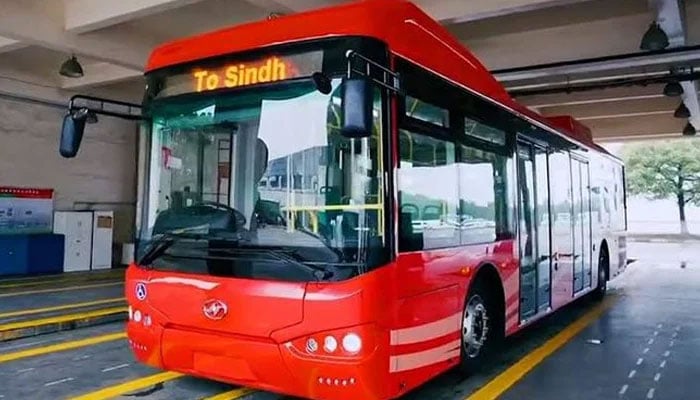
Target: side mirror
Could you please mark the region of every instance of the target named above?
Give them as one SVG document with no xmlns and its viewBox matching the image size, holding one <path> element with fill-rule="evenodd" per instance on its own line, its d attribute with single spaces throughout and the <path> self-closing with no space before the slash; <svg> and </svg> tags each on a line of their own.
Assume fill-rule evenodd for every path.
<svg viewBox="0 0 700 400">
<path fill-rule="evenodd" d="M 373 93 L 371 81 L 365 77 L 352 78 L 345 79 L 342 87 L 342 98 L 343 124 L 341 130 L 342 135 L 349 138 L 363 138 L 368 137 L 372 134 L 373 126 Z"/>
<path fill-rule="evenodd" d="M 89 112 L 87 109 L 81 109 L 73 113 L 70 113 L 64 116 L 61 134 L 59 151 L 62 156 L 66 158 L 71 158 L 75 157 L 79 149 L 82 139 Z"/>
</svg>

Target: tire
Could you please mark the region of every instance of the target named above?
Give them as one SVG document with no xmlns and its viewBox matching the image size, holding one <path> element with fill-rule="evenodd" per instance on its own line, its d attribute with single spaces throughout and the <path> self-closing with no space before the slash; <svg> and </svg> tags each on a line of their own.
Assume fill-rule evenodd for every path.
<svg viewBox="0 0 700 400">
<path fill-rule="evenodd" d="M 475 282 L 470 290 L 465 302 L 463 313 L 461 335 L 461 354 L 459 370 L 466 375 L 470 375 L 476 372 L 491 356 L 501 344 L 503 337 L 503 311 L 496 300 L 497 291 L 485 284 L 485 280 L 481 279 Z"/>
<path fill-rule="evenodd" d="M 593 293 L 593 298 L 598 301 L 601 301 L 605 296 L 607 292 L 607 284 L 609 276 L 609 257 L 606 249 L 603 247 L 600 252 L 598 266 L 598 283 L 596 288 Z"/>
</svg>

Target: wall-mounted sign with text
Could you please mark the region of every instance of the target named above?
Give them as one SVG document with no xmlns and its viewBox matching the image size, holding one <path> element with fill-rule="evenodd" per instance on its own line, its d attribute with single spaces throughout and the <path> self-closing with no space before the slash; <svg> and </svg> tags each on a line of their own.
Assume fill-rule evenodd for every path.
<svg viewBox="0 0 700 400">
<path fill-rule="evenodd" d="M 18 234 L 51 233 L 53 229 L 52 225 L 53 221 L 53 197 L 54 193 L 53 189 L 26 188 L 12 187 L 4 187 L 0 186 L 0 234 Z"/>
</svg>

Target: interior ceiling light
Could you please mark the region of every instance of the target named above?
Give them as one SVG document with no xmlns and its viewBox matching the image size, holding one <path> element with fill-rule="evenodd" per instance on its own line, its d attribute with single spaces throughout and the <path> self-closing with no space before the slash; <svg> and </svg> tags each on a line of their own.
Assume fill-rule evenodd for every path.
<svg viewBox="0 0 700 400">
<path fill-rule="evenodd" d="M 689 122 L 688 122 L 684 128 L 683 131 L 683 135 L 686 136 L 692 136 L 696 134 L 696 130 L 694 126 Z"/>
<path fill-rule="evenodd" d="M 682 102 L 681 102 L 676 110 L 675 109 L 674 116 L 675 118 L 679 118 L 686 119 L 691 117 L 690 112 L 686 105 Z"/>
<path fill-rule="evenodd" d="M 669 40 L 667 35 L 660 26 L 657 22 L 652 22 L 643 37 L 640 45 L 640 49 L 650 51 L 663 50 L 669 46 Z"/>
<path fill-rule="evenodd" d="M 683 89 L 681 85 L 677 82 L 670 82 L 664 87 L 663 91 L 664 95 L 670 97 L 678 97 L 682 95 L 683 93 Z"/>
<path fill-rule="evenodd" d="M 62 64 L 59 71 L 60 75 L 71 78 L 79 78 L 84 76 L 84 72 L 82 67 L 75 56 L 76 55 L 72 55 L 71 57 Z"/>
</svg>

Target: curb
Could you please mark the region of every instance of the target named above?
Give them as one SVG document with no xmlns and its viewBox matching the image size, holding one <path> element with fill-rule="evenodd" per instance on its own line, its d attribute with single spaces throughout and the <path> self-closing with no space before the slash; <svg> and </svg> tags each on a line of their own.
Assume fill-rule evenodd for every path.
<svg viewBox="0 0 700 400">
<path fill-rule="evenodd" d="M 126 307 L 115 308 L 88 312 L 82 315 L 73 315 L 29 321 L 13 324 L 0 325 L 0 343 L 3 342 L 45 334 L 71 330 L 115 322 L 126 321 L 127 315 Z"/>
</svg>

